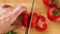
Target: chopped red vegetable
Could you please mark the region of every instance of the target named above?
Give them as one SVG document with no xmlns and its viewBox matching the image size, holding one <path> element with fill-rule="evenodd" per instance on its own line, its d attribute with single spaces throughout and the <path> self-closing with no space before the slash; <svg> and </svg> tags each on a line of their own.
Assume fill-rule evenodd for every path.
<svg viewBox="0 0 60 34">
<path fill-rule="evenodd" d="M 44 17 L 40 15 L 37 21 L 37 23 L 35 29 L 40 32 L 42 32 L 46 31 L 47 27 L 46 21 L 45 17 Z"/>
<path fill-rule="evenodd" d="M 23 26 L 25 26 L 26 27 L 28 22 L 28 18 L 30 14 L 31 13 L 24 13 L 22 18 L 22 22 Z M 33 13 L 32 19 L 31 28 L 34 28 L 36 25 L 36 21 L 38 17 L 39 16 L 35 13 Z"/>
<path fill-rule="evenodd" d="M 57 4 L 58 0 L 43 0 L 43 3 L 48 6 L 55 6 Z"/>
</svg>

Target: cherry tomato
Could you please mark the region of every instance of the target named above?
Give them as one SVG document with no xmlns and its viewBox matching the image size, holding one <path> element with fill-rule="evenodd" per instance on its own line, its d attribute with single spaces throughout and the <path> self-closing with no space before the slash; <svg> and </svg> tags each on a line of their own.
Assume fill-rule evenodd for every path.
<svg viewBox="0 0 60 34">
<path fill-rule="evenodd" d="M 30 15 L 30 13 L 25 13 L 23 16 L 22 22 L 23 26 L 25 26 L 26 27 L 28 22 L 28 18 Z M 36 25 L 36 21 L 38 17 L 39 16 L 35 13 L 33 13 L 32 19 L 31 28 L 34 28 Z"/>
<path fill-rule="evenodd" d="M 46 31 L 47 27 L 46 21 L 45 17 L 44 17 L 40 15 L 37 21 L 37 23 L 35 29 L 40 32 L 42 32 Z"/>
<path fill-rule="evenodd" d="M 58 0 L 43 0 L 43 3 L 48 6 L 55 6 L 57 4 Z"/>
<path fill-rule="evenodd" d="M 47 15 L 50 20 L 55 22 L 60 21 L 60 9 L 54 8 L 56 7 L 52 7 L 48 9 Z"/>
</svg>

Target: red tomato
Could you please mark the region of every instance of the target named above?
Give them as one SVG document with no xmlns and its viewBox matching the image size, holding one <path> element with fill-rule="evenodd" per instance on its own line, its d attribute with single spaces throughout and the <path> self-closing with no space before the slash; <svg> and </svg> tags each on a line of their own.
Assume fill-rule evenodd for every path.
<svg viewBox="0 0 60 34">
<path fill-rule="evenodd" d="M 57 4 L 58 0 L 43 0 L 44 4 L 48 6 L 55 6 Z"/>
<path fill-rule="evenodd" d="M 46 31 L 47 27 L 46 20 L 43 16 L 40 15 L 37 21 L 36 27 L 35 27 L 37 31 L 42 32 Z"/>
<path fill-rule="evenodd" d="M 30 14 L 31 13 L 25 13 L 23 16 L 22 22 L 23 26 L 25 26 L 26 27 L 28 22 L 28 18 Z M 38 17 L 39 16 L 35 13 L 33 13 L 32 19 L 31 28 L 34 28 L 36 25 L 36 21 Z"/>
<path fill-rule="evenodd" d="M 56 22 L 56 21 L 60 21 L 60 9 L 54 8 L 56 7 L 52 7 L 48 9 L 47 15 L 50 20 Z"/>
</svg>

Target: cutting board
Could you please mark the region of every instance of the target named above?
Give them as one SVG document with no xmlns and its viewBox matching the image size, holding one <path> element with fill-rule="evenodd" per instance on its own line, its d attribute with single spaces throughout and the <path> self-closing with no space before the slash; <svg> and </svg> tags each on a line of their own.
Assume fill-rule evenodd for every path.
<svg viewBox="0 0 60 34">
<path fill-rule="evenodd" d="M 48 26 L 47 30 L 44 32 L 39 32 L 34 29 L 31 28 L 30 33 L 31 34 L 60 34 L 60 23 L 58 22 L 54 22 L 50 21 L 47 17 L 47 11 L 49 7 L 47 7 L 47 6 L 43 4 L 43 0 L 36 0 L 34 7 L 34 12 L 36 12 L 36 13 L 45 17 L 47 22 Z M 27 7 L 27 11 L 29 11 L 30 13 L 32 2 L 32 0 L 0 0 L 0 5 L 4 3 L 8 4 L 14 7 L 14 8 L 18 5 L 22 5 Z M 23 27 L 21 27 L 15 30 L 17 33 L 18 34 L 24 34 L 25 32 L 25 28 Z M 60 0 L 59 0 L 59 1 L 60 1 Z"/>
</svg>

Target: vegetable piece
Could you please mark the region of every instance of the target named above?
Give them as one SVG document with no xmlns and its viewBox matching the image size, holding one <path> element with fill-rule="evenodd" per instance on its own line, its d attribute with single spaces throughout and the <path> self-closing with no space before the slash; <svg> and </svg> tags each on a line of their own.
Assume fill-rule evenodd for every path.
<svg viewBox="0 0 60 34">
<path fill-rule="evenodd" d="M 26 27 L 28 22 L 28 18 L 30 14 L 31 13 L 24 13 L 22 20 L 23 27 L 24 25 Z M 35 13 L 33 13 L 32 19 L 31 28 L 34 28 L 36 25 L 36 21 L 38 17 L 39 16 Z"/>
<path fill-rule="evenodd" d="M 32 20 L 31 27 L 34 28 L 35 28 L 37 19 L 38 17 L 37 13 L 33 13 Z"/>
<path fill-rule="evenodd" d="M 42 32 L 46 31 L 47 27 L 46 20 L 43 16 L 40 15 L 37 21 L 37 23 L 35 29 L 40 32 Z"/>
<path fill-rule="evenodd" d="M 54 8 L 56 7 L 52 7 L 48 9 L 47 15 L 50 20 L 55 22 L 60 21 L 60 9 Z"/>
<path fill-rule="evenodd" d="M 48 6 L 56 6 L 56 5 L 58 1 L 59 0 L 43 0 L 43 3 Z"/>
<path fill-rule="evenodd" d="M 29 13 L 25 12 L 22 16 L 22 24 L 25 28 L 27 25 L 27 21 L 29 20 L 27 20 L 29 16 Z"/>
</svg>

